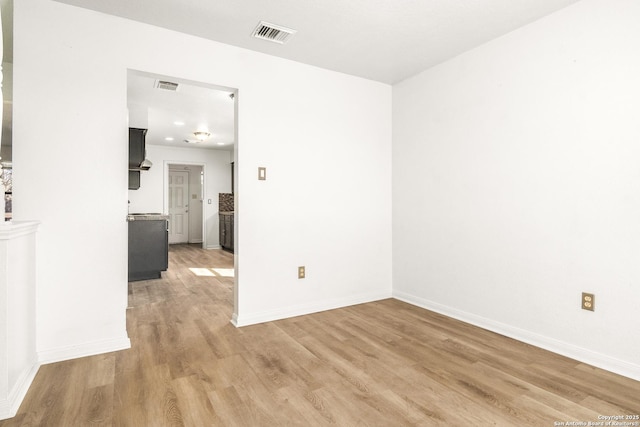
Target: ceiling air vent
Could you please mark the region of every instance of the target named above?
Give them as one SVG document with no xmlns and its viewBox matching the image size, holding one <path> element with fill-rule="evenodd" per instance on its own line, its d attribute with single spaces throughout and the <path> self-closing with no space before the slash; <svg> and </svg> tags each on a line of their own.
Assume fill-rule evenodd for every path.
<svg viewBox="0 0 640 427">
<path fill-rule="evenodd" d="M 156 80 L 155 84 L 155 88 L 172 91 L 177 91 L 179 85 L 177 83 L 166 81 L 160 80 Z"/>
<path fill-rule="evenodd" d="M 297 31 L 292 29 L 261 21 L 255 29 L 252 35 L 253 37 L 278 43 L 283 44 L 287 42 Z"/>
</svg>

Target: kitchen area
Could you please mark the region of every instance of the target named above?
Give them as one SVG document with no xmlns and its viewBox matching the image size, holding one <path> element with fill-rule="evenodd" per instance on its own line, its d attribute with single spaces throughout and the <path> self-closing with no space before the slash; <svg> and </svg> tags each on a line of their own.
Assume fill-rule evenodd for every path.
<svg viewBox="0 0 640 427">
<path fill-rule="evenodd" d="M 129 137 L 129 191 L 127 216 L 128 230 L 128 281 L 160 279 L 169 266 L 170 247 L 175 243 L 187 244 L 193 248 L 218 249 L 233 253 L 234 239 L 233 165 L 235 130 L 235 97 L 232 91 L 202 86 L 141 72 L 129 71 L 128 83 Z"/>
<path fill-rule="evenodd" d="M 127 216 L 128 228 L 128 282 L 160 278 L 162 271 L 168 270 L 168 251 L 169 215 L 164 215 L 160 213 L 133 213 L 129 212 Z M 129 190 L 138 190 L 140 186 L 141 172 L 149 170 L 153 164 L 146 157 L 146 137 L 147 129 L 135 128 L 129 128 Z"/>
</svg>

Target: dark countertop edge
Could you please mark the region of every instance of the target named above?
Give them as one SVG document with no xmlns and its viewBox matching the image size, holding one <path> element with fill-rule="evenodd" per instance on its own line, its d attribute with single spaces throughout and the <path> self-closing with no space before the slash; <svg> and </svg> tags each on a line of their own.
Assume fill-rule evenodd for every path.
<svg viewBox="0 0 640 427">
<path fill-rule="evenodd" d="M 219 214 L 222 215 L 234 215 L 234 211 L 220 211 Z"/>
</svg>

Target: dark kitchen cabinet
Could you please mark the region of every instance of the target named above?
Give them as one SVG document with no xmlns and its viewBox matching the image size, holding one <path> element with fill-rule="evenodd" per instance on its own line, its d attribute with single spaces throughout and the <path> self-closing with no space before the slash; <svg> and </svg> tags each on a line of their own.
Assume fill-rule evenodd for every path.
<svg viewBox="0 0 640 427">
<path fill-rule="evenodd" d="M 138 128 L 129 128 L 129 169 L 139 168 L 145 158 L 145 142 L 146 134 L 147 130 Z"/>
<path fill-rule="evenodd" d="M 129 170 L 128 189 L 131 190 L 136 190 L 140 188 L 140 171 L 137 171 Z"/>
<path fill-rule="evenodd" d="M 168 228 L 166 219 L 151 219 L 141 220 L 136 219 L 128 221 L 128 281 L 134 281 L 161 278 L 161 272 L 168 270 Z"/>
<path fill-rule="evenodd" d="M 234 212 L 221 212 L 219 216 L 219 230 L 220 244 L 222 248 L 229 251 L 234 252 Z"/>
</svg>

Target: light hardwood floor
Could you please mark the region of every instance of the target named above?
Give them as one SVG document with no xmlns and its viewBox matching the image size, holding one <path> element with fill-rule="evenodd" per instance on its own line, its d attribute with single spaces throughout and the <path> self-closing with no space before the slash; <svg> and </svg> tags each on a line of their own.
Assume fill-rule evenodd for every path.
<svg viewBox="0 0 640 427">
<path fill-rule="evenodd" d="M 213 269 L 232 269 L 232 255 L 221 251 L 204 251 L 187 244 L 171 247 L 170 269 L 162 279 L 130 283 L 127 323 L 132 349 L 42 366 L 15 419 L 0 422 L 0 426 L 215 426 L 313 426 L 317 425 L 362 426 L 446 425 L 451 426 L 553 426 L 555 422 L 597 422 L 599 415 L 640 415 L 640 383 L 392 299 L 236 329 L 231 323 L 233 277 L 216 276 Z"/>
</svg>

